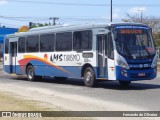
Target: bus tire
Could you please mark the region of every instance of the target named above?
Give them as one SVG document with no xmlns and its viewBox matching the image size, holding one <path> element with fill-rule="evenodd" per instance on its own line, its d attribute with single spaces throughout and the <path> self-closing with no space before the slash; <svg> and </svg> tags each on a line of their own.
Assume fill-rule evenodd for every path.
<svg viewBox="0 0 160 120">
<path fill-rule="evenodd" d="M 92 68 L 91 67 L 87 67 L 84 72 L 84 82 L 87 87 L 94 87 L 96 85 L 96 81 L 94 72 Z"/>
<path fill-rule="evenodd" d="M 120 85 L 124 87 L 128 87 L 130 85 L 131 81 L 119 81 Z"/>
<path fill-rule="evenodd" d="M 29 65 L 27 68 L 27 77 L 28 81 L 35 81 L 36 79 L 34 68 L 32 65 Z"/>
</svg>

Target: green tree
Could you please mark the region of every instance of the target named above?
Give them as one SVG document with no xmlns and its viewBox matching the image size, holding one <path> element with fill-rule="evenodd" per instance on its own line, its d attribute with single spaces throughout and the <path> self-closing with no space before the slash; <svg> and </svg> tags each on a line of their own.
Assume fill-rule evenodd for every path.
<svg viewBox="0 0 160 120">
<path fill-rule="evenodd" d="M 49 24 L 47 23 L 31 23 L 33 24 L 29 27 L 32 28 L 36 28 L 46 26 L 50 26 L 50 22 Z"/>
</svg>

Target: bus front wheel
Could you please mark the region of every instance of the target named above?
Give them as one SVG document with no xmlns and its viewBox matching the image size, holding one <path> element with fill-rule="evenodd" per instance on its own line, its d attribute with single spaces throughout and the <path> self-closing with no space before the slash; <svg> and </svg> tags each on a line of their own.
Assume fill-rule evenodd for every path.
<svg viewBox="0 0 160 120">
<path fill-rule="evenodd" d="M 30 81 L 35 81 L 36 78 L 35 73 L 33 66 L 29 65 L 27 68 L 27 79 Z"/>
<path fill-rule="evenodd" d="M 124 87 L 128 87 L 130 85 L 131 81 L 119 81 L 120 85 Z"/>
<path fill-rule="evenodd" d="M 90 67 L 89 67 L 85 69 L 84 74 L 84 82 L 87 87 L 94 87 L 96 85 L 96 81 L 94 72 L 92 68 Z"/>
</svg>

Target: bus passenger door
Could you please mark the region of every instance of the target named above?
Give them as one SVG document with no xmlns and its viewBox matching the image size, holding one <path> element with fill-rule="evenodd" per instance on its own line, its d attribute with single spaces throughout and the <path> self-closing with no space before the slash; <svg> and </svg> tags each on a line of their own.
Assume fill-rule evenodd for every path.
<svg viewBox="0 0 160 120">
<path fill-rule="evenodd" d="M 107 35 L 102 35 L 104 34 L 100 35 L 97 35 L 97 41 L 98 45 L 97 43 L 98 51 L 98 73 L 100 78 L 108 78 L 108 66 L 107 55 L 105 51 L 106 44 L 107 40 L 106 42 Z"/>
<path fill-rule="evenodd" d="M 10 70 L 11 73 L 16 73 L 16 64 L 17 50 L 17 42 L 10 42 L 10 61 L 11 65 Z"/>
</svg>

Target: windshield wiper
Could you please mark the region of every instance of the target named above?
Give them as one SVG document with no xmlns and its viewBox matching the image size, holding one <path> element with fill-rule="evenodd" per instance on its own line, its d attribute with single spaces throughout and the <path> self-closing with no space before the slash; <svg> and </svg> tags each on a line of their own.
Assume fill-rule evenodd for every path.
<svg viewBox="0 0 160 120">
<path fill-rule="evenodd" d="M 124 47 L 126 50 L 126 52 L 130 55 L 129 58 L 130 56 L 133 60 L 133 57 L 129 49 L 125 43 L 126 42 L 124 42 L 123 41 Z"/>
<path fill-rule="evenodd" d="M 143 46 L 145 51 L 146 51 L 149 56 L 150 58 L 151 56 L 151 55 L 149 51 L 147 49 L 142 40 L 141 42 L 142 46 Z"/>
</svg>

